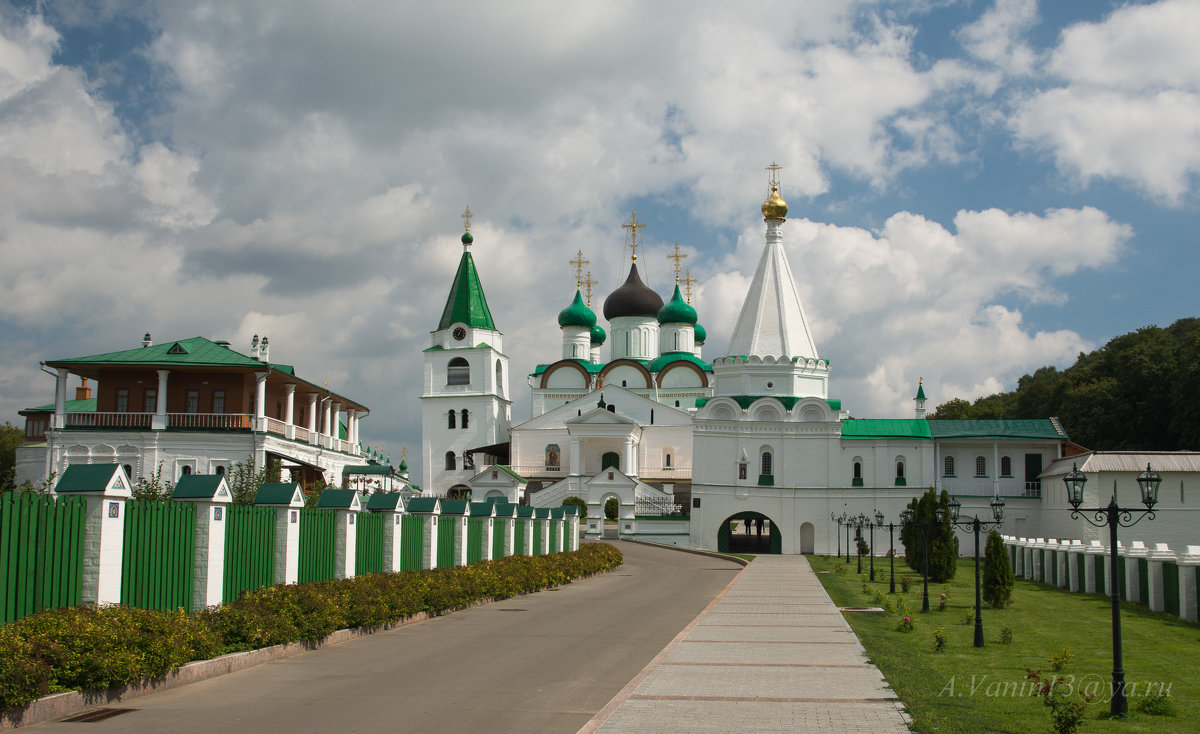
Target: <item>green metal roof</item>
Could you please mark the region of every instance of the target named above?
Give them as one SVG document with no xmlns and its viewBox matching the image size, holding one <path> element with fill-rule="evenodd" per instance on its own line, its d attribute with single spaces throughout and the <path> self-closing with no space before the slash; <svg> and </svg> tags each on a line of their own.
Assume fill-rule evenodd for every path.
<svg viewBox="0 0 1200 734">
<path fill-rule="evenodd" d="M 548 519 L 550 516 L 550 508 L 534 508 L 534 517 L 538 519 Z"/>
<path fill-rule="evenodd" d="M 379 475 L 386 475 L 392 473 L 392 467 L 372 462 L 366 465 L 346 466 L 343 470 L 343 475 L 354 474 Z"/>
<path fill-rule="evenodd" d="M 552 519 L 563 519 L 564 515 L 564 508 L 560 506 L 555 508 L 550 508 L 550 515 Z"/>
<path fill-rule="evenodd" d="M 845 439 L 874 439 L 885 438 L 908 439 L 932 439 L 929 422 L 923 419 L 848 419 L 841 422 L 841 436 Z"/>
<path fill-rule="evenodd" d="M 181 476 L 175 485 L 172 495 L 173 499 L 210 499 L 215 497 L 221 485 L 223 477 L 218 475 L 209 475 L 194 474 Z"/>
<path fill-rule="evenodd" d="M 936 439 L 959 438 L 1004 439 L 1068 440 L 1068 436 L 1061 428 L 1055 419 L 997 419 L 975 420 L 946 420 L 930 419 L 929 423 L 932 435 Z"/>
<path fill-rule="evenodd" d="M 923 388 L 923 381 L 919 381 L 918 391 L 914 399 L 925 400 L 926 398 Z"/>
<path fill-rule="evenodd" d="M 606 365 L 605 363 L 593 363 L 580 359 L 559 360 L 562 361 L 571 361 L 576 363 L 585 369 L 588 373 L 593 374 L 600 372 Z M 540 364 L 536 366 L 533 375 L 542 375 L 551 364 Z"/>
<path fill-rule="evenodd" d="M 517 513 L 518 505 L 514 503 L 502 502 L 496 502 L 494 505 L 497 517 L 514 517 Z"/>
<path fill-rule="evenodd" d="M 295 492 L 299 485 L 294 483 L 274 483 L 260 485 L 254 499 L 254 505 L 285 505 L 290 504 Z"/>
<path fill-rule="evenodd" d="M 69 465 L 63 472 L 61 477 L 54 488 L 56 493 L 77 493 L 104 492 L 114 475 L 120 468 L 118 464 Z"/>
<path fill-rule="evenodd" d="M 65 401 L 65 410 L 69 413 L 92 413 L 96 412 L 97 398 L 87 398 L 89 399 L 69 400 Z M 19 411 L 20 413 L 47 412 L 53 413 L 55 407 L 54 403 L 44 405 Z"/>
<path fill-rule="evenodd" d="M 671 300 L 660 309 L 657 315 L 657 319 L 660 324 L 668 324 L 677 323 L 695 325 L 698 319 L 696 310 L 684 300 L 678 284 L 676 284 Z"/>
<path fill-rule="evenodd" d="M 558 313 L 558 323 L 561 328 L 571 326 L 591 329 L 597 322 L 596 314 L 584 303 L 581 293 L 577 290 L 572 303 Z"/>
<path fill-rule="evenodd" d="M 697 345 L 703 345 L 706 340 L 706 329 L 701 324 L 697 322 L 694 327 L 694 340 Z"/>
<path fill-rule="evenodd" d="M 126 365 L 137 364 L 146 365 L 231 366 L 261 368 L 268 365 L 203 337 L 193 337 L 173 342 L 166 342 L 143 348 L 138 348 L 89 356 L 46 361 L 48 366 L 103 365 Z"/>
<path fill-rule="evenodd" d="M 432 513 L 438 511 L 439 503 L 439 498 L 433 497 L 414 497 L 409 500 L 406 508 L 409 513 Z"/>
<path fill-rule="evenodd" d="M 501 465 L 497 464 L 492 467 L 502 471 L 516 479 L 518 481 L 524 483 L 528 483 L 528 479 L 520 475 L 505 465 Z"/>
<path fill-rule="evenodd" d="M 689 352 L 675 351 L 673 352 L 667 352 L 646 365 L 647 370 L 653 373 L 659 372 L 672 363 L 684 361 L 692 363 L 701 368 L 705 372 L 712 373 L 713 370 L 711 364 Z"/>
<path fill-rule="evenodd" d="M 448 329 L 453 323 L 463 323 L 471 327 L 496 331 L 495 327 L 470 251 L 464 251 L 438 326 L 438 330 Z"/>
<path fill-rule="evenodd" d="M 357 495 L 357 491 L 350 489 L 334 489 L 330 488 L 323 491 L 318 499 L 317 508 L 328 508 L 343 509 L 352 507 Z"/>
<path fill-rule="evenodd" d="M 443 515 L 465 515 L 467 511 L 468 500 L 457 500 L 443 499 L 441 502 L 441 511 Z"/>
<path fill-rule="evenodd" d="M 403 510 L 402 495 L 397 492 L 392 493 L 375 493 L 370 496 L 367 502 L 366 509 L 370 511 L 395 510 Z"/>
<path fill-rule="evenodd" d="M 517 507 L 517 514 L 518 518 L 532 518 L 534 514 L 534 510 L 531 506 L 519 505 Z"/>
<path fill-rule="evenodd" d="M 696 407 L 701 408 L 709 401 L 719 397 L 728 397 L 736 401 L 744 410 L 749 408 L 754 402 L 764 397 L 778 400 L 787 410 L 791 410 L 797 402 L 807 398 L 792 396 L 764 395 L 743 395 L 739 396 L 715 396 L 712 398 L 696 398 Z M 826 399 L 825 401 L 832 409 L 836 411 L 841 409 L 841 401 L 837 399 Z"/>
<path fill-rule="evenodd" d="M 566 516 L 574 516 L 580 514 L 580 507 L 576 505 L 564 505 L 563 508 Z"/>
<path fill-rule="evenodd" d="M 491 517 L 495 514 L 493 512 L 495 505 L 489 502 L 471 502 L 469 506 L 469 512 L 471 517 Z"/>
</svg>

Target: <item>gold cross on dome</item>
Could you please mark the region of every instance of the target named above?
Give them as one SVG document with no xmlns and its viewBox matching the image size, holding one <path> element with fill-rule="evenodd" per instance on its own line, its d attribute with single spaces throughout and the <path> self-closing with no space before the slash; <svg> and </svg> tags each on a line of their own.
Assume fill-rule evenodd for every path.
<svg viewBox="0 0 1200 734">
<path fill-rule="evenodd" d="M 673 250 L 665 256 L 674 261 L 673 267 L 675 275 L 675 280 L 676 284 L 680 284 L 680 279 L 681 261 L 688 257 L 687 253 L 681 250 L 679 243 L 675 243 Z"/>
<path fill-rule="evenodd" d="M 586 265 L 590 264 L 590 260 L 583 257 L 582 251 L 578 250 L 576 257 L 568 261 L 574 268 L 577 288 L 582 288 L 583 282 L 583 270 Z"/>
<path fill-rule="evenodd" d="M 629 230 L 629 244 L 632 254 L 632 261 L 636 263 L 637 257 L 636 251 L 639 244 L 637 240 L 639 228 L 643 228 L 647 225 L 638 221 L 636 215 L 636 211 L 632 210 L 630 221 L 621 225 L 625 229 Z"/>
<path fill-rule="evenodd" d="M 682 281 L 684 288 L 686 302 L 690 304 L 693 292 L 693 287 L 697 281 L 697 280 L 690 275 L 690 268 L 685 271 L 685 276 Z"/>
<path fill-rule="evenodd" d="M 765 168 L 770 172 L 770 178 L 769 182 L 772 187 L 779 185 L 778 171 L 783 168 L 774 162 Z"/>
<path fill-rule="evenodd" d="M 464 227 L 464 232 L 470 232 L 470 224 L 473 217 L 468 205 L 465 210 L 461 217 L 463 219 Z"/>
<path fill-rule="evenodd" d="M 586 290 L 585 291 L 587 305 L 590 307 L 592 301 L 593 287 L 598 284 L 598 280 L 594 279 L 590 270 L 586 273 L 586 277 L 581 281 Z"/>
<path fill-rule="evenodd" d="M 406 447 L 402 447 L 401 454 L 402 461 L 407 459 L 407 447 L 405 446 Z"/>
</svg>

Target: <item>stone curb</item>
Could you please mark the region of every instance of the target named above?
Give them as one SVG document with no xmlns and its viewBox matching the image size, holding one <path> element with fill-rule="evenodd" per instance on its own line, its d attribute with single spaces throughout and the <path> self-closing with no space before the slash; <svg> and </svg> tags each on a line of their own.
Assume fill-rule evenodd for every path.
<svg viewBox="0 0 1200 734">
<path fill-rule="evenodd" d="M 673 550 L 731 561 L 739 564 L 744 567 L 749 565 L 750 561 L 734 556 L 711 551 L 658 543 L 650 541 L 639 540 L 628 538 L 622 538 L 621 541 L 654 547 Z"/>
<path fill-rule="evenodd" d="M 249 651 L 227 654 L 213 659 L 190 662 L 160 677 L 126 686 L 82 691 L 71 691 L 45 696 L 21 707 L 0 713 L 0 731 L 6 731 L 47 721 L 58 720 L 100 705 L 119 703 L 246 669 L 261 664 L 285 659 L 327 646 L 466 609 L 492 603 L 495 599 L 485 598 L 464 606 L 432 614 L 421 612 L 388 625 L 372 628 L 341 629 L 316 642 L 294 642 Z M 574 582 L 614 570 L 610 569 L 596 574 L 585 574 L 570 581 Z"/>
</svg>

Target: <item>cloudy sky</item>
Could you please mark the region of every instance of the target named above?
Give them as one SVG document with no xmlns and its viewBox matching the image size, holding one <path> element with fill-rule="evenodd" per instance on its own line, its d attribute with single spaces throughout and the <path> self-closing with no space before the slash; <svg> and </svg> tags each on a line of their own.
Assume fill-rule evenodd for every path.
<svg viewBox="0 0 1200 734">
<path fill-rule="evenodd" d="M 778 161 L 790 213 L 784 238 L 820 353 L 833 362 L 831 393 L 860 418 L 908 416 L 919 376 L 933 404 L 1013 388 L 1018 377 L 1045 364 L 1069 365 L 1077 354 L 1132 329 L 1198 315 L 1196 231 L 1200 231 L 1200 0 L 1145 2 L 1003 0 L 755 3 L 687 2 L 191 2 L 46 0 L 0 4 L 0 420 L 18 421 L 17 410 L 53 400 L 53 383 L 38 361 L 137 347 L 145 330 L 161 341 L 198 335 L 228 339 L 246 352 L 252 333 L 270 335 L 273 359 L 372 406 L 362 437 L 393 455 L 418 446 L 422 352 L 441 311 L 457 260 L 463 207 L 475 213 L 473 252 L 512 366 L 515 419 L 529 415 L 524 374 L 559 355 L 556 315 L 575 292 L 569 258 L 582 249 L 599 284 L 595 306 L 621 281 L 625 221 L 634 208 L 646 223 L 645 276 L 664 295 L 674 281 L 665 252 L 678 241 L 698 282 L 693 301 L 709 334 L 705 357 L 721 357 L 762 245 L 766 165 Z"/>
</svg>

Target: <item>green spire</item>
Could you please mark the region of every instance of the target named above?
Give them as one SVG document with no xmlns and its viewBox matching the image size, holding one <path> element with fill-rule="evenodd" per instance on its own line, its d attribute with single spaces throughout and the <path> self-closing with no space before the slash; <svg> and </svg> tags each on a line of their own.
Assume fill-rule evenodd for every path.
<svg viewBox="0 0 1200 734">
<path fill-rule="evenodd" d="M 918 391 L 915 400 L 925 400 L 926 396 L 923 389 L 923 377 L 919 379 Z"/>
<path fill-rule="evenodd" d="M 470 251 L 464 251 L 452 286 L 438 326 L 438 330 L 445 330 L 455 323 L 463 323 L 470 327 L 491 330 L 496 330 Z"/>
</svg>

